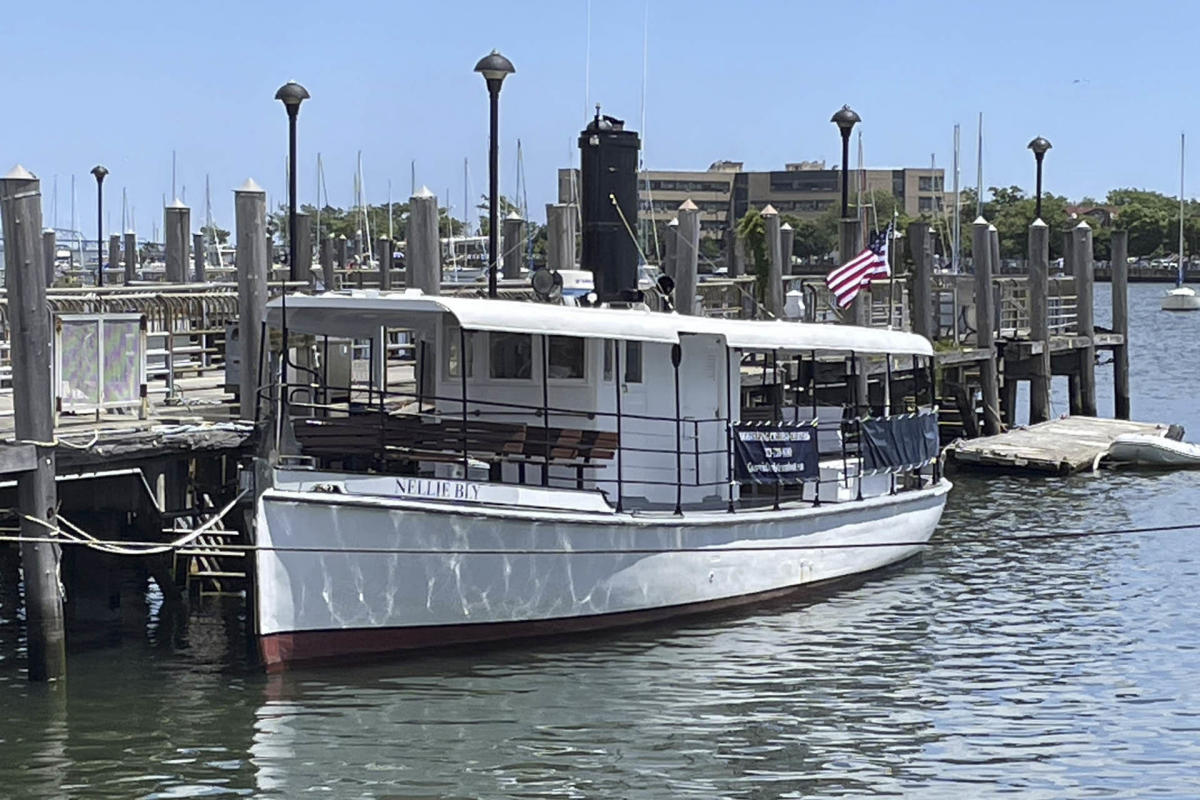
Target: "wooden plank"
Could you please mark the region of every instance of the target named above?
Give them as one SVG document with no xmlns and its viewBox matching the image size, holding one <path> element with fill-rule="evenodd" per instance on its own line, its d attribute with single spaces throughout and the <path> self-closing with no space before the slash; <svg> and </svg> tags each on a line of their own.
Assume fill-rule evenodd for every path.
<svg viewBox="0 0 1200 800">
<path fill-rule="evenodd" d="M 0 443 L 0 474 L 7 475 L 32 470 L 36 465 L 36 453 L 34 445 L 30 444 Z"/>
<path fill-rule="evenodd" d="M 999 435 L 959 441 L 948 449 L 954 462 L 976 466 L 1002 469 L 1065 474 L 1089 468 L 1119 435 L 1134 433 L 1174 437 L 1179 429 L 1167 425 L 1078 416 L 1071 416 L 1011 430 Z"/>
</svg>

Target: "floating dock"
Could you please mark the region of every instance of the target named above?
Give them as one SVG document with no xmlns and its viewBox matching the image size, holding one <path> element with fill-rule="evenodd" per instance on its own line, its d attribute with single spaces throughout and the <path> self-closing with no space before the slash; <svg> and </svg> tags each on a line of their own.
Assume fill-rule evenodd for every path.
<svg viewBox="0 0 1200 800">
<path fill-rule="evenodd" d="M 1012 429 L 1002 434 L 958 441 L 947 449 L 950 459 L 957 464 L 973 467 L 1035 472 L 1063 475 L 1091 468 L 1117 437 L 1126 434 L 1158 435 L 1177 440 L 1183 438 L 1180 426 L 1081 416 L 1069 416 L 1024 427 Z"/>
</svg>

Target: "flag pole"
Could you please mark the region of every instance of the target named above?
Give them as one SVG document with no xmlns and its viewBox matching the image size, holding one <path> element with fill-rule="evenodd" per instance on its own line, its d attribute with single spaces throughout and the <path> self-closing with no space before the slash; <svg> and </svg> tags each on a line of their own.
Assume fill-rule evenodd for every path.
<svg viewBox="0 0 1200 800">
<path fill-rule="evenodd" d="M 895 280 L 898 264 L 898 258 L 895 252 L 898 231 L 896 225 L 898 218 L 898 209 L 893 207 L 893 218 L 890 228 L 890 240 L 888 257 L 891 263 L 889 273 L 889 304 L 888 327 L 892 329 L 895 318 Z"/>
</svg>

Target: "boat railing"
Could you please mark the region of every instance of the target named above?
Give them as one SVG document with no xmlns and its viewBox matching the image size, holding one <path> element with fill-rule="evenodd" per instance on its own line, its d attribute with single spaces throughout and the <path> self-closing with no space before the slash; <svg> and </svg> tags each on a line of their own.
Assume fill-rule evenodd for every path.
<svg viewBox="0 0 1200 800">
<path fill-rule="evenodd" d="M 937 481 L 936 423 L 920 423 L 934 434 L 932 451 L 915 460 L 909 457 L 916 450 L 895 446 L 897 422 L 931 416 L 927 413 L 853 418 L 848 407 L 837 424 L 840 453 L 819 453 L 820 418 L 784 420 L 778 413 L 768 420 L 744 420 L 728 416 L 702 418 L 566 408 L 479 398 L 447 397 L 360 385 L 335 386 L 290 384 L 287 405 L 294 414 L 290 427 L 301 453 L 333 468 L 355 471 L 408 474 L 422 468 L 442 477 L 603 492 L 619 511 L 652 508 L 675 511 L 725 506 L 729 512 L 806 500 L 816 504 L 863 499 L 863 479 L 876 473 L 888 476 L 874 493 L 900 491 L 925 485 L 924 472 Z M 782 446 L 745 447 L 745 441 L 780 442 Z"/>
</svg>

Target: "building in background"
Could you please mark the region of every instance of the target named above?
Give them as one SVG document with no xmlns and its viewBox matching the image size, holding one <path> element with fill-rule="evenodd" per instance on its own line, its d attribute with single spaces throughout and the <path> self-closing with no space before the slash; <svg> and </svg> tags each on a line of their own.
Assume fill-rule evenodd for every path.
<svg viewBox="0 0 1200 800">
<path fill-rule="evenodd" d="M 639 175 L 639 218 L 662 226 L 673 218 L 680 204 L 689 198 L 700 208 L 702 236 L 719 237 L 751 208 L 760 209 L 769 204 L 781 213 L 803 218 L 817 217 L 839 207 L 842 175 L 839 169 L 826 167 L 824 161 L 804 161 L 786 164 L 782 171 L 745 171 L 741 161 L 717 161 L 704 171 L 648 170 Z M 937 216 L 945 211 L 944 170 L 939 167 L 853 169 L 849 172 L 851 205 L 855 204 L 861 188 L 863 206 L 871 206 L 871 193 L 896 196 L 908 217 Z M 578 169 L 559 169 L 558 194 L 560 202 L 572 202 L 578 190 Z"/>
</svg>

